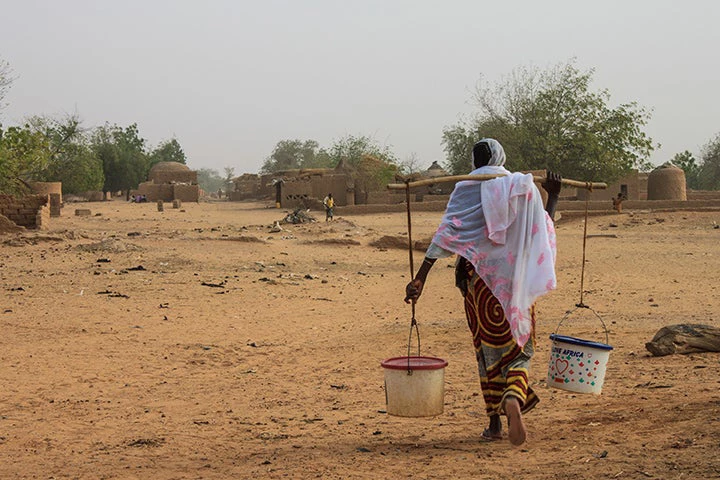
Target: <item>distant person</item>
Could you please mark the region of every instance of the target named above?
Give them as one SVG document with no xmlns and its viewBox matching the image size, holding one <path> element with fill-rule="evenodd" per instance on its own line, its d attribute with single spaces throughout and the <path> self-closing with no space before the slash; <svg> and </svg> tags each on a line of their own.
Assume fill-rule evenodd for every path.
<svg viewBox="0 0 720 480">
<path fill-rule="evenodd" d="M 618 193 L 617 197 L 612 199 L 613 204 L 613 208 L 618 212 L 616 213 L 622 213 L 622 204 L 625 199 L 626 199 L 625 195 L 621 192 L 619 193 Z"/>
<path fill-rule="evenodd" d="M 532 409 L 539 401 L 528 380 L 530 361 L 535 349 L 535 299 L 556 287 L 555 262 L 556 249 L 553 217 L 561 186 L 561 177 L 549 171 L 543 187 L 548 193 L 547 207 L 543 208 L 541 196 L 530 175 L 510 172 L 503 167 L 506 158 L 501 144 L 493 139 L 483 139 L 474 146 L 472 156 L 473 174 L 495 174 L 504 176 L 488 181 L 462 181 L 457 183 L 451 195 L 444 215 L 415 277 L 406 287 L 406 303 L 417 301 L 423 290 L 428 272 L 437 259 L 457 255 L 455 278 L 464 298 L 466 318 L 472 334 L 480 377 L 480 383 L 490 425 L 481 433 L 481 441 L 491 441 L 503 439 L 501 416 L 507 416 L 510 443 L 517 446 L 525 442 L 527 431 L 521 415 Z"/>
<path fill-rule="evenodd" d="M 329 194 L 324 198 L 323 203 L 326 213 L 326 222 L 329 221 L 333 220 L 334 199 L 333 198 L 331 193 L 327 193 Z"/>
</svg>

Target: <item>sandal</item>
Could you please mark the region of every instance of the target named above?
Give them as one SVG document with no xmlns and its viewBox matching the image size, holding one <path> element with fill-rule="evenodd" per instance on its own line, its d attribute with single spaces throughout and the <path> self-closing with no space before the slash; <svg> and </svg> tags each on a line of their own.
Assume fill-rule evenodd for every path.
<svg viewBox="0 0 720 480">
<path fill-rule="evenodd" d="M 502 433 L 494 433 L 489 429 L 485 429 L 482 433 L 480 439 L 481 442 L 492 442 L 500 440 L 504 439 Z"/>
</svg>

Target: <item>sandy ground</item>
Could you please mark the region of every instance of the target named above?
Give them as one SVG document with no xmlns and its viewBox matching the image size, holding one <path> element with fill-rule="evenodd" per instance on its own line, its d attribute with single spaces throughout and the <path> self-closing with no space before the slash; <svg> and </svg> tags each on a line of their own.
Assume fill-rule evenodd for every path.
<svg viewBox="0 0 720 480">
<path fill-rule="evenodd" d="M 570 219 L 558 225 L 558 289 L 538 303 L 538 344 L 531 379 L 542 401 L 527 417 L 528 443 L 516 449 L 506 441 L 488 444 L 478 441 L 486 422 L 472 346 L 449 258 L 435 265 L 417 309 L 423 353 L 448 359 L 444 414 L 433 418 L 407 419 L 387 415 L 380 360 L 405 354 L 411 312 L 401 299 L 409 274 L 407 251 L 368 245 L 383 235 L 404 235 L 407 230 L 404 213 L 343 217 L 330 224 L 319 222 L 270 233 L 269 226 L 284 213 L 257 203 L 200 203 L 157 212 L 155 205 L 115 202 L 67 205 L 49 231 L 0 235 L 0 478 L 141 478 L 164 479 L 227 478 L 373 478 L 694 479 L 720 478 L 720 353 L 650 357 L 643 345 L 664 325 L 687 322 L 720 326 L 720 230 L 712 228 L 720 212 L 629 213 L 590 219 L 589 234 L 617 235 L 588 238 L 585 302 L 607 321 L 612 352 L 602 395 L 580 395 L 546 387 L 549 340 L 561 317 L 579 300 L 583 221 Z M 571 316 L 559 333 L 604 341 L 602 325 L 587 312 Z M 414 238 L 429 237 L 440 218 L 440 213 L 419 213 L 413 216 Z M 75 217 L 73 209 L 91 208 L 93 216 Z"/>
</svg>

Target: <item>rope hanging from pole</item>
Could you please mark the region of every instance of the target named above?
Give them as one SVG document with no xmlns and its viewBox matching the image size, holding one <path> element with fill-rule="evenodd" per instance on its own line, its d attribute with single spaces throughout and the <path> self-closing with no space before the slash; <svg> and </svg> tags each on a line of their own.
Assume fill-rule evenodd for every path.
<svg viewBox="0 0 720 480">
<path fill-rule="evenodd" d="M 586 252 L 587 230 L 588 221 L 589 215 L 588 211 L 589 209 L 589 198 L 593 188 L 591 182 L 586 182 L 587 184 L 586 189 L 587 187 L 588 192 L 585 199 L 585 206 L 584 229 L 583 235 L 582 258 L 581 272 L 580 287 L 580 298 L 579 303 L 575 305 L 580 308 L 588 308 L 588 306 L 584 304 L 583 300 L 584 292 L 584 278 L 586 258 Z"/>
<path fill-rule="evenodd" d="M 415 274 L 414 267 L 414 263 L 412 237 L 412 228 L 410 202 L 410 194 L 409 181 L 406 181 L 406 204 L 407 216 L 408 238 L 408 249 L 410 272 L 410 276 L 411 282 Z M 410 367 L 410 358 L 412 339 L 413 329 L 415 330 L 417 338 L 418 350 L 418 357 L 420 354 L 420 336 L 418 324 L 415 316 L 416 302 L 413 298 L 411 304 L 412 314 L 409 337 L 408 340 L 408 352 L 407 356 L 408 366 L 408 375 L 412 375 L 412 371 Z"/>
</svg>

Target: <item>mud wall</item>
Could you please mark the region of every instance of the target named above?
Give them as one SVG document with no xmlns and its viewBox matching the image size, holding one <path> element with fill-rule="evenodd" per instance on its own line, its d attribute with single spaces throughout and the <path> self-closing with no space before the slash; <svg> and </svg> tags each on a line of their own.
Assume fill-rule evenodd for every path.
<svg viewBox="0 0 720 480">
<path fill-rule="evenodd" d="M 335 204 L 339 206 L 347 205 L 347 197 L 346 193 L 347 189 L 347 176 L 341 174 L 337 175 L 317 176 L 311 177 L 311 196 L 318 199 L 323 199 L 328 193 L 332 193 L 335 201 Z"/>
<path fill-rule="evenodd" d="M 720 200 L 720 191 L 705 191 L 687 190 L 687 200 Z"/>
<path fill-rule="evenodd" d="M 49 200 L 49 195 L 29 195 L 22 197 L 16 197 L 9 195 L 0 195 L 0 214 L 6 217 L 17 225 L 28 228 L 45 229 L 49 228 L 50 217 Z"/>
<path fill-rule="evenodd" d="M 578 200 L 584 200 L 588 194 L 591 201 L 598 201 L 605 200 L 609 201 L 616 196 L 623 190 L 627 190 L 627 200 L 647 200 L 647 174 L 642 174 L 635 171 L 634 172 L 620 179 L 616 182 L 609 184 L 607 189 L 601 190 L 595 190 L 589 193 L 584 189 L 577 189 L 576 196 Z"/>
<path fill-rule="evenodd" d="M 62 182 L 32 182 L 31 186 L 33 193 L 39 195 L 60 194 L 60 202 L 62 202 Z"/>
<path fill-rule="evenodd" d="M 231 200 L 240 200 L 252 198 L 256 198 L 259 196 L 260 188 L 260 176 L 247 174 L 239 178 L 234 181 L 234 190 L 228 194 Z"/>
<path fill-rule="evenodd" d="M 199 199 L 199 185 L 177 185 L 173 185 L 174 189 L 173 194 L 173 200 L 180 200 L 184 202 L 197 202 Z"/>
</svg>

